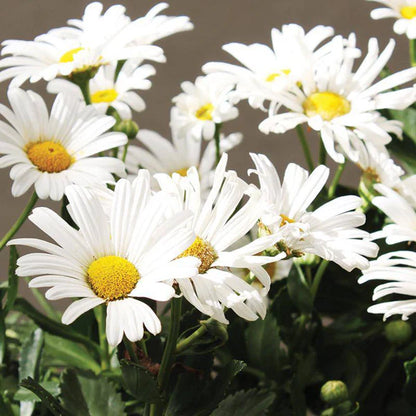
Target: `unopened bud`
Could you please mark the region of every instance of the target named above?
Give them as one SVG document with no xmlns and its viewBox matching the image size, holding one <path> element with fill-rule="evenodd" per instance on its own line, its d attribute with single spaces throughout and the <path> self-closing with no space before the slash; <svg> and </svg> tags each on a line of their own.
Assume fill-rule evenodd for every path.
<svg viewBox="0 0 416 416">
<path fill-rule="evenodd" d="M 137 135 L 139 128 L 137 124 L 132 120 L 122 120 L 118 122 L 113 126 L 113 131 L 120 132 L 121 132 L 127 135 L 128 139 L 134 139 Z"/>
<path fill-rule="evenodd" d="M 410 339 L 412 335 L 412 327 L 408 322 L 401 320 L 390 321 L 386 326 L 384 332 L 387 339 L 391 344 L 396 345 L 402 345 L 407 343 Z"/>
<path fill-rule="evenodd" d="M 307 253 L 302 256 L 303 257 L 298 257 L 293 260 L 300 265 L 311 266 L 316 265 L 320 262 L 320 258 L 319 257 L 315 255 L 310 253 Z"/>
<path fill-rule="evenodd" d="M 342 381 L 336 380 L 332 380 L 327 382 L 322 386 L 321 391 L 321 399 L 325 402 L 332 406 L 335 406 L 343 402 L 348 400 L 349 396 L 347 387 Z"/>
</svg>

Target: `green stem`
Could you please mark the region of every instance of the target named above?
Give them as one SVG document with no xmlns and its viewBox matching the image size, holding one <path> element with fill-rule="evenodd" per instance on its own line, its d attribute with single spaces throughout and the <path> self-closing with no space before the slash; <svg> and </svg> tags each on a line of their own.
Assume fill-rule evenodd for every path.
<svg viewBox="0 0 416 416">
<path fill-rule="evenodd" d="M 381 364 L 376 371 L 370 381 L 366 386 L 362 392 L 359 398 L 359 402 L 364 402 L 367 397 L 371 392 L 373 388 L 379 379 L 383 374 L 387 368 L 395 354 L 395 346 L 391 346 L 385 356 Z"/>
<path fill-rule="evenodd" d="M 310 149 L 304 133 L 303 127 L 301 125 L 297 125 L 299 126 L 296 126 L 296 131 L 300 140 L 305 157 L 309 169 L 311 172 L 314 168 L 314 165 Z"/>
<path fill-rule="evenodd" d="M 410 60 L 411 66 L 416 66 L 416 39 L 410 39 L 409 42 L 409 50 Z"/>
<path fill-rule="evenodd" d="M 207 333 L 207 329 L 206 325 L 201 325 L 198 329 L 194 331 L 191 335 L 179 342 L 176 346 L 176 354 L 179 354 L 186 350 L 191 346 L 193 345 L 193 343 L 199 339 Z"/>
<path fill-rule="evenodd" d="M 323 142 L 321 138 L 320 143 L 319 161 L 320 166 L 321 165 L 325 165 L 326 161 L 326 150 Z"/>
<path fill-rule="evenodd" d="M 171 316 L 168 337 L 165 346 L 159 371 L 157 381 L 161 392 L 164 393 L 168 385 L 170 373 L 174 359 L 177 340 L 179 334 L 182 305 L 182 297 L 178 297 L 176 298 L 172 298 L 171 305 Z M 150 415 L 153 416 L 159 415 L 160 416 L 163 414 L 163 405 L 160 403 L 155 403 L 150 405 Z"/>
<path fill-rule="evenodd" d="M 330 261 L 326 260 L 322 260 L 314 277 L 311 288 L 311 294 L 313 299 L 315 299 L 321 280 L 326 269 Z"/>
<path fill-rule="evenodd" d="M 127 154 L 128 146 L 129 146 L 129 142 L 127 142 L 124 147 L 122 158 L 122 161 L 125 162 Z"/>
<path fill-rule="evenodd" d="M 128 339 L 124 338 L 123 341 L 123 342 L 130 357 L 131 361 L 132 361 L 137 364 L 139 363 L 139 361 L 135 352 L 132 343 Z"/>
<path fill-rule="evenodd" d="M 19 217 L 10 229 L 5 235 L 0 242 L 0 250 L 2 250 L 7 243 L 16 233 L 20 228 L 32 210 L 38 199 L 36 192 L 34 192 L 31 197 L 31 198 L 28 203 Z"/>
<path fill-rule="evenodd" d="M 55 320 L 60 321 L 60 316 L 59 312 L 56 311 L 40 291 L 36 288 L 31 288 L 31 292 L 36 299 L 36 300 L 45 312 L 48 317 Z M 25 279 L 27 283 L 29 283 L 31 279 L 27 276 Z"/>
<path fill-rule="evenodd" d="M 87 105 L 90 105 L 91 103 L 90 89 L 89 82 L 90 80 L 86 78 L 85 77 L 85 81 L 83 78 L 82 82 L 78 82 L 77 84 L 79 87 L 82 93 L 84 100 Z"/>
<path fill-rule="evenodd" d="M 343 163 L 338 165 L 338 167 L 328 191 L 328 199 L 332 199 L 335 195 L 339 182 L 345 167 L 345 162 Z"/>
<path fill-rule="evenodd" d="M 301 267 L 296 260 L 295 262 L 294 260 L 294 264 L 298 274 L 302 282 L 305 286 L 308 286 L 308 284 L 306 280 L 305 276 Z"/>
<path fill-rule="evenodd" d="M 105 306 L 101 304 L 101 306 L 94 308 L 94 312 L 96 319 L 98 327 L 99 343 L 100 347 L 101 363 L 101 367 L 103 370 L 110 369 L 110 364 L 109 347 L 106 335 L 106 315 Z"/>
<path fill-rule="evenodd" d="M 222 123 L 217 123 L 215 126 L 215 131 L 214 136 L 216 151 L 216 164 L 218 164 L 220 160 L 221 156 L 220 141 L 220 132 L 222 125 Z"/>
</svg>

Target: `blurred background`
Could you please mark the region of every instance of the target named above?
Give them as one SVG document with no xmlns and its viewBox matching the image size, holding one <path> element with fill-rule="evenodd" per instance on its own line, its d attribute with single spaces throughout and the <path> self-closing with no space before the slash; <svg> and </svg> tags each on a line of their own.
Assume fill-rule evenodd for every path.
<svg viewBox="0 0 416 416">
<path fill-rule="evenodd" d="M 393 20 L 372 21 L 370 11 L 378 5 L 364 0 L 209 0 L 172 0 L 164 15 L 188 15 L 195 26 L 194 31 L 179 33 L 156 43 L 164 49 L 168 62 L 164 64 L 155 64 L 157 73 L 152 79 L 153 87 L 142 95 L 148 107 L 145 111 L 136 115 L 135 119 L 141 127 L 155 130 L 169 138 L 169 115 L 172 98 L 180 92 L 180 83 L 185 80 L 194 80 L 201 72 L 201 66 L 208 61 L 234 61 L 220 48 L 224 44 L 231 42 L 270 44 L 270 30 L 287 23 L 298 23 L 308 30 L 319 24 L 332 26 L 338 34 L 346 36 L 351 32 L 356 32 L 359 46 L 365 54 L 369 37 L 377 37 L 382 49 L 391 37 L 396 38 L 396 49 L 389 65 L 391 70 L 396 71 L 408 67 L 408 42 L 406 37 L 397 37 L 392 30 Z M 64 26 L 68 18 L 80 18 L 89 1 L 79 0 L 1 0 L 2 12 L 0 16 L 0 40 L 13 39 L 30 40 L 54 27 Z M 258 131 L 257 126 L 264 117 L 264 113 L 252 109 L 243 102 L 240 107 L 240 118 L 225 125 L 224 132 L 241 131 L 244 136 L 243 143 L 230 154 L 230 165 L 244 177 L 250 164 L 249 152 L 267 153 L 281 174 L 290 161 L 306 166 L 298 140 L 294 131 L 283 135 L 264 135 Z M 1 208 L 0 213 L 0 233 L 2 237 L 16 219 L 30 197 L 32 191 L 19 198 L 12 198 L 9 169 L 2 169 L 0 173 Z M 127 8 L 127 15 L 134 19 L 145 14 L 157 2 L 146 0 L 102 1 L 105 7 L 119 2 Z M 341 182 L 357 186 L 359 175 L 355 167 L 350 165 L 346 170 Z M 0 281 L 7 279 L 8 248 L 0 254 Z M 17 236 L 34 237 L 42 235 L 27 222 L 19 232 Z M 307 132 L 315 157 L 317 158 L 319 143 L 316 133 Z M 25 84 L 23 88 L 36 90 L 46 97 L 45 83 Z M 0 102 L 8 105 L 6 94 L 8 84 L 3 82 L 0 86 Z M 60 209 L 60 205 L 41 200 L 37 205 Z M 20 292 L 29 296 L 26 283 L 20 282 Z"/>
</svg>

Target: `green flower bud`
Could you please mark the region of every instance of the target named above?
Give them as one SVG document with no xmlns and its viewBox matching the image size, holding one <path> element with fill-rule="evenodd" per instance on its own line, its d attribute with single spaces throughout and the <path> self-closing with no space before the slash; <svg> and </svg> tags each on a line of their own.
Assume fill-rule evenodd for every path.
<svg viewBox="0 0 416 416">
<path fill-rule="evenodd" d="M 411 325 L 407 322 L 402 320 L 396 320 L 390 322 L 386 325 L 384 333 L 389 342 L 394 345 L 402 345 L 407 343 L 410 339 L 412 335 L 412 329 Z"/>
<path fill-rule="evenodd" d="M 321 391 L 321 399 L 325 402 L 332 406 L 334 406 L 348 400 L 349 396 L 347 387 L 342 381 L 336 380 L 332 380 L 327 382 L 322 386 Z"/>
<path fill-rule="evenodd" d="M 137 124 L 132 120 L 120 120 L 122 121 L 116 123 L 113 127 L 113 131 L 120 132 L 121 132 L 127 135 L 128 139 L 134 139 L 137 135 L 139 128 Z"/>
<path fill-rule="evenodd" d="M 294 261 L 300 265 L 304 265 L 309 266 L 317 265 L 319 263 L 320 259 L 319 257 L 315 255 L 310 253 L 306 253 L 301 257 L 295 258 Z"/>
</svg>

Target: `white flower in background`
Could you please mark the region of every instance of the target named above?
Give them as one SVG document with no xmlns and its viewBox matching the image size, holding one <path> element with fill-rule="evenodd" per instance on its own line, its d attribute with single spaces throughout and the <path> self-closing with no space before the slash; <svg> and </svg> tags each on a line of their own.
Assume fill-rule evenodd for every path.
<svg viewBox="0 0 416 416">
<path fill-rule="evenodd" d="M 49 208 L 36 208 L 29 219 L 52 239 L 56 244 L 37 239 L 27 238 L 14 240 L 8 243 L 28 246 L 46 252 L 28 254 L 18 259 L 18 276 L 37 276 L 29 282 L 30 287 L 51 287 L 45 294 L 47 299 L 82 298 L 71 303 L 62 316 L 62 323 L 70 324 L 87 311 L 102 304 L 107 304 L 106 332 L 109 345 L 120 344 L 124 333 L 130 341 L 135 342 L 143 337 L 144 327 L 154 335 L 161 331 L 161 323 L 153 310 L 138 298 L 147 298 L 166 302 L 176 293 L 167 280 L 195 276 L 199 263 L 198 259 L 191 257 L 175 259 L 193 241 L 194 237 L 190 229 L 185 227 L 191 216 L 183 212 L 167 221 L 164 219 L 168 202 L 162 192 L 152 196 L 148 172 L 143 171 L 132 184 L 123 179 L 116 184 L 110 216 L 106 214 L 98 198 L 85 188 L 77 186 L 68 187 L 67 196 L 70 203 L 70 213 L 79 230 L 72 228 Z"/>
<path fill-rule="evenodd" d="M 165 61 L 162 48 L 149 44 L 153 41 L 177 32 L 191 29 L 192 25 L 187 17 L 179 17 L 155 16 L 158 12 L 166 7 L 166 2 L 156 6 L 147 15 L 132 22 L 125 14 L 125 8 L 119 4 L 111 7 L 102 15 L 103 5 L 96 1 L 87 6 L 82 19 L 72 19 L 67 22 L 70 26 L 50 30 L 47 34 L 39 36 L 33 41 L 9 40 L 3 42 L 2 55 L 10 55 L 0 60 L 0 68 L 5 68 L 0 73 L 0 81 L 12 78 L 11 86 L 19 86 L 28 79 L 32 82 L 36 82 L 42 79 L 49 81 L 59 76 L 68 76 L 89 70 L 94 70 L 103 65 L 133 58 L 138 60 L 149 59 L 161 62 Z"/>
<path fill-rule="evenodd" d="M 373 84 L 377 77 L 388 61 L 393 51 L 395 43 L 392 39 L 380 55 L 376 38 L 369 39 L 368 53 L 356 72 L 352 72 L 356 56 L 350 52 L 355 46 L 355 35 L 350 35 L 347 47 L 342 39 L 335 38 L 325 46 L 332 49 L 319 60 L 307 66 L 311 71 L 305 73 L 299 84 L 281 93 L 274 106 L 270 108 L 269 117 L 260 124 L 259 129 L 265 133 L 283 133 L 303 123 L 307 123 L 313 130 L 320 132 L 327 153 L 338 163 L 344 162 L 345 156 L 357 163 L 359 152 L 358 148 L 361 141 L 370 141 L 379 147 L 391 141 L 390 132 L 401 136 L 401 124 L 394 120 L 387 120 L 376 110 L 385 109 L 404 109 L 416 101 L 416 89 L 412 87 L 400 89 L 395 88 L 414 80 L 416 76 L 416 68 L 410 68 L 391 75 Z M 283 105 L 287 110 L 279 113 Z"/>
<path fill-rule="evenodd" d="M 275 168 L 265 155 L 250 154 L 256 166 L 256 170 L 249 171 L 258 175 L 263 196 L 263 209 L 261 217 L 261 226 L 265 227 L 265 231 L 279 236 L 276 248 L 296 256 L 301 256 L 306 253 L 314 254 L 322 258 L 336 263 L 349 272 L 354 268 L 365 269 L 369 263 L 365 257 L 375 257 L 378 251 L 378 246 L 368 240 L 369 234 L 363 230 L 357 228 L 365 223 L 365 215 L 355 210 L 361 206 L 361 198 L 352 195 L 336 198 L 311 211 L 307 211 L 326 183 L 329 173 L 329 169 L 323 165 L 319 166 L 309 175 L 306 170 L 291 162 L 286 169 L 282 184 Z"/>
<path fill-rule="evenodd" d="M 400 194 L 396 191 L 389 188 L 381 184 L 374 185 L 374 189 L 382 195 L 373 198 L 372 203 L 389 217 L 393 223 L 385 226 L 382 231 L 377 232 L 373 234 L 373 239 L 385 237 L 387 244 L 394 244 L 406 241 L 416 241 L 416 205 L 412 205 L 411 201 Z M 406 183 L 409 185 L 413 185 L 413 195 L 416 191 L 416 181 Z"/>
<path fill-rule="evenodd" d="M 372 142 L 361 143 L 359 150 L 359 155 L 357 164 L 363 172 L 363 176 L 375 183 L 380 183 L 392 188 L 397 188 L 401 186 L 401 178 L 405 173 L 403 169 L 394 162 L 385 146 L 375 146 Z"/>
<path fill-rule="evenodd" d="M 210 140 L 214 138 L 216 124 L 220 124 L 238 117 L 238 110 L 232 103 L 230 94 L 234 88 L 233 78 L 229 75 L 225 74 L 210 74 L 210 75 L 198 77 L 194 83 L 187 81 L 181 84 L 183 92 L 172 99 L 175 105 L 172 109 L 170 126 L 173 132 L 180 137 L 192 137 L 196 140 Z"/>
<path fill-rule="evenodd" d="M 261 207 L 261 192 L 253 185 L 248 185 L 236 175 L 234 171 L 225 172 L 227 157 L 224 153 L 216 170 L 212 188 L 205 202 L 202 199 L 198 174 L 195 168 L 190 169 L 186 178 L 177 175 L 171 176 L 164 174 L 156 174 L 161 190 L 174 197 L 172 207 L 173 212 L 180 212 L 185 209 L 192 211 L 193 215 L 192 229 L 197 238 L 180 256 L 197 256 L 201 261 L 198 275 L 191 279 L 175 279 L 184 297 L 200 311 L 224 323 L 229 323 L 224 314 L 224 308 L 232 309 L 236 314 L 248 320 L 255 320 L 258 316 L 265 317 L 266 308 L 262 298 L 268 291 L 270 284 L 270 277 L 262 266 L 280 260 L 285 254 L 274 257 L 256 255 L 277 242 L 274 236 L 263 237 L 236 249 L 229 248 L 253 228 L 258 219 Z M 234 268 L 247 269 L 252 272 L 263 286 L 262 293 L 252 287 L 234 272 Z M 247 202 L 236 212 L 237 208 L 244 197 L 248 197 Z"/>
<path fill-rule="evenodd" d="M 371 17 L 375 20 L 386 18 L 395 18 L 396 20 L 393 27 L 394 32 L 400 35 L 405 34 L 410 39 L 416 39 L 416 1 L 412 0 L 367 0 L 370 1 L 374 1 L 388 7 L 383 7 L 372 10 Z"/>
<path fill-rule="evenodd" d="M 138 132 L 137 138 L 138 142 L 144 145 L 147 149 L 141 147 L 129 145 L 126 160 L 126 165 L 128 173 L 136 175 L 139 169 L 143 168 L 149 170 L 152 175 L 159 173 L 166 173 L 170 175 L 176 173 L 182 176 L 186 176 L 189 168 L 196 167 L 200 180 L 201 194 L 205 196 L 208 193 L 213 181 L 216 157 L 215 141 L 210 141 L 202 153 L 202 141 L 198 141 L 191 137 L 187 137 L 181 138 L 173 134 L 172 142 L 164 138 L 154 131 L 143 129 Z M 234 133 L 227 136 L 221 135 L 220 142 L 221 152 L 226 152 L 239 144 L 243 136 L 239 133 Z"/>
<path fill-rule="evenodd" d="M 405 295 L 406 299 L 378 303 L 368 308 L 368 312 L 376 314 L 384 314 L 384 320 L 395 314 L 400 314 L 404 320 L 408 319 L 408 316 L 416 312 L 416 253 L 409 251 L 396 251 L 380 256 L 377 260 L 370 262 L 370 267 L 364 271 L 362 277 L 357 281 L 361 284 L 373 280 L 383 280 L 388 282 L 375 287 L 373 298 L 374 301 L 388 295 L 396 294 L 401 295 Z"/>
<path fill-rule="evenodd" d="M 42 97 L 31 91 L 26 92 L 19 89 L 9 89 L 8 95 L 12 110 L 0 104 L 0 113 L 10 124 L 0 121 L 0 151 L 3 155 L 0 159 L 0 168 L 11 166 L 10 176 L 13 180 L 12 193 L 15 197 L 22 195 L 33 185 L 40 199 L 62 200 L 65 187 L 71 184 L 93 185 L 114 182 L 113 173 L 125 177 L 124 164 L 120 160 L 110 157 L 92 157 L 92 155 L 123 145 L 127 142 L 127 137 L 121 133 L 107 132 L 114 124 L 114 118 L 98 114 L 91 106 L 87 106 L 74 97 L 58 95 L 52 108 L 50 116 Z"/>
<path fill-rule="evenodd" d="M 90 80 L 89 84 L 91 101 L 95 108 L 101 113 L 105 114 L 109 106 L 112 106 L 118 113 L 122 119 L 132 119 L 132 114 L 131 109 L 138 112 L 143 111 L 146 106 L 144 101 L 134 90 L 148 90 L 151 86 L 151 81 L 146 78 L 153 76 L 156 72 L 153 66 L 149 65 L 138 66 L 137 62 L 127 61 L 123 66 L 115 81 L 115 76 L 117 65 L 113 64 L 107 65 L 100 68 L 95 76 Z M 78 86 L 68 80 L 60 79 L 54 79 L 48 83 L 48 92 L 53 93 L 65 92 L 67 94 L 77 95 L 80 100 L 84 100 L 82 94 Z"/>
<path fill-rule="evenodd" d="M 249 45 L 238 43 L 225 44 L 222 48 L 240 62 L 243 66 L 219 62 L 211 62 L 204 65 L 203 70 L 207 73 L 213 73 L 217 72 L 231 74 L 235 78 L 238 99 L 247 99 L 252 107 L 257 108 L 262 106 L 265 100 L 275 100 L 277 92 L 291 84 L 296 83 L 301 77 L 306 65 L 318 57 L 325 48 L 315 50 L 323 41 L 334 34 L 332 27 L 317 26 L 306 34 L 301 26 L 295 24 L 283 25 L 281 31 L 275 28 L 271 32 L 272 43 L 273 47 L 257 43 Z"/>
</svg>

